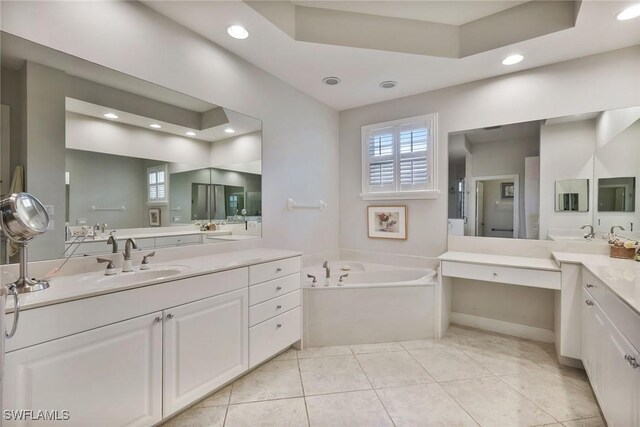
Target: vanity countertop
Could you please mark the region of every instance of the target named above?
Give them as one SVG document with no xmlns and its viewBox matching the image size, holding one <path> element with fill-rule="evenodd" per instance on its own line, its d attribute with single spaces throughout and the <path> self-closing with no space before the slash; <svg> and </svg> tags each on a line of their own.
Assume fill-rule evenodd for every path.
<svg viewBox="0 0 640 427">
<path fill-rule="evenodd" d="M 600 280 L 608 287 L 621 299 L 637 313 L 640 314 L 640 263 L 633 260 L 629 260 L 612 258 L 606 255 L 588 254 L 584 254 L 568 252 L 553 252 L 554 259 L 559 263 L 568 263 L 581 264 Z"/>
<path fill-rule="evenodd" d="M 47 277 L 51 284 L 48 289 L 32 293 L 20 294 L 20 304 L 21 310 L 29 309 L 116 292 L 213 273 L 303 255 L 299 252 L 272 249 L 258 248 L 189 258 L 179 259 L 174 262 L 151 264 L 149 271 L 177 267 L 184 270 L 177 274 L 166 277 L 160 277 L 139 281 L 129 281 L 117 283 L 110 282 L 109 278 L 120 278 L 139 271 L 139 265 L 135 267 L 133 273 L 122 273 L 120 269 L 115 276 L 105 276 L 103 271 L 71 275 Z M 13 312 L 13 298 L 7 298 L 7 313 Z"/>
<path fill-rule="evenodd" d="M 466 252 L 448 251 L 438 257 L 441 261 L 447 261 L 487 265 L 491 265 L 507 267 L 554 271 L 561 271 L 555 261 L 551 259 L 516 256 L 509 256 L 490 254 Z"/>
<path fill-rule="evenodd" d="M 119 240 L 131 238 L 135 239 L 154 238 L 193 235 L 218 236 L 224 236 L 233 234 L 231 230 L 223 230 L 201 231 L 195 228 L 190 230 L 170 231 L 163 232 L 159 230 L 158 232 L 134 232 L 128 233 L 124 232 L 121 234 L 115 233 L 114 237 Z M 78 240 L 69 240 L 64 243 L 68 244 L 97 242 L 105 242 L 109 239 L 110 235 L 99 235 L 92 238 L 88 238 L 83 241 L 80 237 Z"/>
</svg>

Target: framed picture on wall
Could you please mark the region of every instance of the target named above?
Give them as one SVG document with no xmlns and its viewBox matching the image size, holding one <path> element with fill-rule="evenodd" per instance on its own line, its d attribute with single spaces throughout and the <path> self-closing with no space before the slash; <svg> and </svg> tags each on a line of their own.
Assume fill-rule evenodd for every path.
<svg viewBox="0 0 640 427">
<path fill-rule="evenodd" d="M 159 208 L 150 208 L 148 212 L 149 216 L 149 225 L 153 227 L 156 226 L 160 227 L 160 222 L 161 212 Z"/>
<path fill-rule="evenodd" d="M 399 239 L 403 240 L 407 239 L 407 206 L 367 206 L 368 238 Z"/>
<path fill-rule="evenodd" d="M 501 195 L 502 199 L 514 199 L 515 187 L 514 183 L 512 182 L 509 182 L 505 183 L 501 183 Z"/>
</svg>

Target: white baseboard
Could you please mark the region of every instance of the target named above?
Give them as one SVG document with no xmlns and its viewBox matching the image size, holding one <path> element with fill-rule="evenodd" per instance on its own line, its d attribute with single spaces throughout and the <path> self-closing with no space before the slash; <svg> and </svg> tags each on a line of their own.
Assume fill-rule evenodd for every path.
<svg viewBox="0 0 640 427">
<path fill-rule="evenodd" d="M 456 312 L 451 312 L 450 319 L 452 323 L 456 323 L 462 325 L 504 334 L 518 337 L 528 339 L 550 343 L 554 343 L 554 331 L 546 329 L 493 319 Z"/>
</svg>

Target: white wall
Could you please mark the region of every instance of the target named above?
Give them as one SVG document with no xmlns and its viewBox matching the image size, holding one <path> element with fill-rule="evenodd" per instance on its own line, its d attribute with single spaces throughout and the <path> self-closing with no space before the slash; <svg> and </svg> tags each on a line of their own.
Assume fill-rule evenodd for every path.
<svg viewBox="0 0 640 427">
<path fill-rule="evenodd" d="M 263 241 L 254 244 L 310 252 L 336 249 L 338 245 L 338 120 L 337 112 L 209 41 L 136 2 L 2 2 L 2 29 L 9 33 L 198 98 L 261 119 L 263 123 Z M 286 200 L 291 197 L 302 202 L 326 200 L 329 207 L 322 211 L 286 211 Z"/>
<path fill-rule="evenodd" d="M 628 48 L 467 84 L 347 110 L 340 112 L 340 247 L 427 256 L 437 256 L 446 250 L 447 214 L 447 142 L 449 132 L 506 124 L 637 105 L 640 95 L 640 82 L 636 74 L 640 66 L 640 46 Z M 438 149 L 438 178 L 443 194 L 436 200 L 402 201 L 408 205 L 410 222 L 408 239 L 404 241 L 371 240 L 367 238 L 365 208 L 369 203 L 361 200 L 358 195 L 361 190 L 360 128 L 364 125 L 419 115 L 438 111 L 439 116 Z"/>
<path fill-rule="evenodd" d="M 595 120 L 582 120 L 573 122 L 546 124 L 541 126 L 540 169 L 540 237 L 546 240 L 549 228 L 565 228 L 578 230 L 583 225 L 592 223 L 594 209 L 594 181 L 593 177 L 595 140 Z M 556 181 L 570 179 L 589 179 L 588 201 L 589 207 L 587 212 L 555 212 L 555 189 Z"/>
</svg>

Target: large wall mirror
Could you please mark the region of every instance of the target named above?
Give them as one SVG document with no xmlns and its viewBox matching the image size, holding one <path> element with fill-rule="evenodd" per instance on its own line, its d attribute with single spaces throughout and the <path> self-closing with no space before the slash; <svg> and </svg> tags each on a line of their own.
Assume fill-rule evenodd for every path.
<svg viewBox="0 0 640 427">
<path fill-rule="evenodd" d="M 59 258 L 66 255 L 81 256 L 112 252 L 107 242 L 112 235 L 121 240 L 133 237 L 142 249 L 260 238 L 262 224 L 261 121 L 245 115 L 15 37 L 2 32 L 2 83 L 1 194 L 27 190 L 40 199 L 49 211 L 52 221 L 51 230 L 30 245 L 30 261 Z M 2 240 L 2 263 L 15 261 L 15 252 L 10 243 Z"/>
<path fill-rule="evenodd" d="M 456 235 L 530 239 L 581 241 L 587 243 L 606 243 L 612 228 L 617 235 L 640 240 L 640 210 L 636 201 L 640 195 L 640 189 L 637 183 L 640 178 L 640 106 L 615 110 L 603 111 L 457 132 L 449 134 L 449 235 Z M 584 225 L 592 225 L 596 233 L 595 238 L 584 238 L 589 228 Z"/>
</svg>

